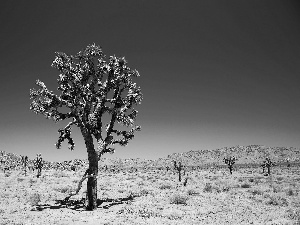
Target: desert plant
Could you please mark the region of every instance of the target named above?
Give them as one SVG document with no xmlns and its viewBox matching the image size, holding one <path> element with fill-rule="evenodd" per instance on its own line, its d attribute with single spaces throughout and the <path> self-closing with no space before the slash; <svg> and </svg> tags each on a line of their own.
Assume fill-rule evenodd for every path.
<svg viewBox="0 0 300 225">
<path fill-rule="evenodd" d="M 264 197 L 268 198 L 267 199 L 265 203 L 268 205 L 273 205 L 284 206 L 288 206 L 289 204 L 286 198 L 277 194 L 272 194 Z"/>
<path fill-rule="evenodd" d="M 41 201 L 41 197 L 40 193 L 34 192 L 36 193 L 32 193 L 29 197 L 28 201 L 31 206 L 37 206 Z"/>
<path fill-rule="evenodd" d="M 188 177 L 186 177 L 183 183 L 184 187 L 185 186 L 187 185 Z"/>
<path fill-rule="evenodd" d="M 37 177 L 38 179 L 41 175 L 43 164 L 43 160 L 41 156 L 41 154 L 37 154 L 37 157 L 34 164 L 35 168 L 36 170 L 37 168 Z"/>
<path fill-rule="evenodd" d="M 159 189 L 163 189 L 161 190 L 167 189 L 171 189 L 172 187 L 172 185 L 168 184 L 161 184 L 163 185 L 159 186 Z"/>
<path fill-rule="evenodd" d="M 250 188 L 251 186 L 251 185 L 247 183 L 244 183 L 239 186 L 242 188 Z"/>
<path fill-rule="evenodd" d="M 193 189 L 189 189 L 187 192 L 188 195 L 198 195 L 199 193 L 197 190 Z"/>
<path fill-rule="evenodd" d="M 21 158 L 24 170 L 25 176 L 27 175 L 27 169 L 28 161 L 28 157 L 26 156 L 22 156 L 22 160 Z"/>
<path fill-rule="evenodd" d="M 47 119 L 52 119 L 57 122 L 67 119 L 72 119 L 64 129 L 59 129 L 59 138 L 56 147 L 60 148 L 63 141 L 67 139 L 70 150 L 73 150 L 75 145 L 71 135 L 71 126 L 74 125 L 79 128 L 84 139 L 88 155 L 89 166 L 83 178 L 88 178 L 87 185 L 87 210 L 93 210 L 97 208 L 97 188 L 98 162 L 104 153 L 114 153 L 114 145 L 119 144 L 125 147 L 134 137 L 134 132 L 141 130 L 140 126 L 134 124 L 138 111 L 133 108 L 133 106 L 141 103 L 143 97 L 140 88 L 133 82 L 133 78 L 139 76 L 138 71 L 129 68 L 124 57 L 111 56 L 107 62 L 100 46 L 91 44 L 74 56 L 59 52 L 56 53 L 56 57 L 52 64 L 60 73 L 58 80 L 58 89 L 61 93 L 59 96 L 48 90 L 44 83 L 38 80 L 36 83 L 40 88 L 39 90 L 31 89 L 29 98 L 33 100 L 30 107 L 35 113 L 44 115 Z M 132 129 L 119 130 L 114 126 L 117 123 Z M 66 114 L 58 110 L 63 107 L 69 110 Z M 95 137 L 97 144 L 97 148 L 95 148 L 93 141 Z"/>
<path fill-rule="evenodd" d="M 233 156 L 228 157 L 224 158 L 225 165 L 226 163 L 229 169 L 231 175 L 232 173 L 233 165 L 236 163 L 234 162 L 238 160 Z"/>
<path fill-rule="evenodd" d="M 272 162 L 270 158 L 266 157 L 265 162 L 264 160 L 262 165 L 261 165 L 263 168 L 263 172 L 264 174 L 264 169 L 267 168 L 267 175 L 269 175 L 270 177 L 271 173 L 271 167 L 276 165 L 275 164 L 275 163 Z"/>
<path fill-rule="evenodd" d="M 173 204 L 181 204 L 186 205 L 187 203 L 188 197 L 183 195 L 177 194 L 173 195 L 170 199 L 170 203 Z"/>
<path fill-rule="evenodd" d="M 176 161 L 174 161 L 174 168 L 178 173 L 179 178 L 179 182 L 181 182 L 181 172 L 183 168 L 182 163 L 180 162 L 179 161 L 178 165 Z"/>
<path fill-rule="evenodd" d="M 203 189 L 204 192 L 212 192 L 213 188 L 212 184 L 210 183 L 205 183 L 205 185 Z"/>
</svg>

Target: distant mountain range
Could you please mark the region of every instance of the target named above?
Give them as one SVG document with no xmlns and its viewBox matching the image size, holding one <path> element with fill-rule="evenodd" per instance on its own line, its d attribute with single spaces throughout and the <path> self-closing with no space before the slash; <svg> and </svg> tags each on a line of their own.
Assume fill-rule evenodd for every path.
<svg viewBox="0 0 300 225">
<path fill-rule="evenodd" d="M 198 150 L 179 153 L 174 153 L 164 158 L 160 158 L 155 160 L 150 160 L 137 158 L 133 159 L 126 159 L 114 158 L 112 159 L 102 158 L 99 164 L 100 167 L 107 165 L 108 166 L 116 166 L 120 168 L 137 167 L 160 167 L 173 166 L 173 161 L 181 161 L 184 166 L 198 166 L 202 167 L 209 166 L 220 166 L 224 165 L 223 158 L 229 156 L 235 156 L 237 160 L 236 164 L 261 164 L 266 157 L 268 157 L 277 164 L 286 163 L 288 159 L 292 163 L 300 163 L 300 149 L 292 147 L 268 147 L 261 145 L 238 146 L 228 147 L 212 150 Z M 87 167 L 88 163 L 87 160 L 78 159 L 78 160 L 67 161 L 58 163 L 59 162 L 45 162 L 45 165 L 56 165 L 67 164 L 65 165 L 75 164 L 81 166 Z M 0 161 L 4 154 L 11 163 L 16 164 L 16 162 L 21 160 L 21 156 L 13 153 L 7 153 L 1 150 L 0 155 Z M 33 159 L 30 160 L 32 163 Z"/>
</svg>

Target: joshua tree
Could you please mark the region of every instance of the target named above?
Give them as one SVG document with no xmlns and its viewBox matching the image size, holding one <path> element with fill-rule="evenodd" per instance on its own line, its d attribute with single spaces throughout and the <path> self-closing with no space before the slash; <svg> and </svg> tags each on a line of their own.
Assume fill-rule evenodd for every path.
<svg viewBox="0 0 300 225">
<path fill-rule="evenodd" d="M 41 156 L 41 154 L 37 154 L 37 157 L 35 163 L 35 169 L 37 169 L 37 177 L 38 179 L 41 175 L 43 164 L 43 160 Z"/>
<path fill-rule="evenodd" d="M 181 172 L 183 168 L 182 164 L 181 163 L 180 161 L 177 166 L 177 162 L 175 160 L 174 162 L 174 169 L 178 171 L 179 178 L 179 182 L 181 182 Z"/>
<path fill-rule="evenodd" d="M 227 164 L 230 171 L 230 174 L 232 174 L 233 164 L 234 166 L 236 160 L 237 160 L 234 156 L 230 157 L 232 156 L 224 158 L 225 165 L 226 164 Z"/>
<path fill-rule="evenodd" d="M 1 166 L 2 168 L 5 173 L 5 171 L 6 165 L 5 165 L 7 161 L 7 156 L 4 151 L 2 151 L 0 152 L 1 154 L 0 158 Z"/>
<path fill-rule="evenodd" d="M 167 173 L 169 170 L 169 166 L 166 166 Z"/>
<path fill-rule="evenodd" d="M 28 161 L 28 157 L 26 156 L 22 156 L 22 162 L 24 169 L 25 177 L 27 175 L 27 171 Z"/>
<path fill-rule="evenodd" d="M 267 168 L 267 173 L 270 177 L 271 171 L 271 167 L 276 165 L 275 164 L 275 163 L 272 162 L 270 158 L 266 157 L 266 158 L 262 165 L 263 169 L 266 168 Z M 264 171 L 263 172 L 264 174 Z"/>
<path fill-rule="evenodd" d="M 40 90 L 30 89 L 30 98 L 33 100 L 30 107 L 35 113 L 44 115 L 47 119 L 52 119 L 56 122 L 64 120 L 71 120 L 64 129 L 59 129 L 59 138 L 56 147 L 60 148 L 63 141 L 67 139 L 70 150 L 73 150 L 75 145 L 71 135 L 71 126 L 74 125 L 79 128 L 84 139 L 88 155 L 89 166 L 83 178 L 88 178 L 87 185 L 87 210 L 93 210 L 97 208 L 97 188 L 98 162 L 104 153 L 114 153 L 114 145 L 119 144 L 125 147 L 134 137 L 134 132 L 140 130 L 140 126 L 134 124 L 138 112 L 132 107 L 141 103 L 143 97 L 140 88 L 133 82 L 133 78 L 139 76 L 138 72 L 128 67 L 127 62 L 124 57 L 120 57 L 112 56 L 107 60 L 100 47 L 94 44 L 88 46 L 77 54 L 75 56 L 57 52 L 56 57 L 52 64 L 60 73 L 58 80 L 58 90 L 61 95 L 57 95 L 47 89 L 44 83 L 38 80 L 36 83 L 40 88 Z M 128 127 L 119 131 L 120 126 L 115 127 L 116 123 Z M 97 142 L 97 149 L 94 145 L 94 138 Z M 63 107 L 64 111 L 58 109 Z"/>
</svg>

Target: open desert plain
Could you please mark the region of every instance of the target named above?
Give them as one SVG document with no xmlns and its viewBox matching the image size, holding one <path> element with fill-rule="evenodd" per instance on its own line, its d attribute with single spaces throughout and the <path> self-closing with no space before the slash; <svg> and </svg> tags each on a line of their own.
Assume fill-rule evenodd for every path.
<svg viewBox="0 0 300 225">
<path fill-rule="evenodd" d="M 1 173 L 0 205 L 1 225 L 20 224 L 129 224 L 253 224 L 300 224 L 300 184 L 299 149 L 291 148 L 268 148 L 263 146 L 254 145 L 250 146 L 239 146 L 214 150 L 194 151 L 173 154 L 156 160 L 128 159 L 104 159 L 99 163 L 98 190 L 98 208 L 93 211 L 85 211 L 85 201 L 86 181 L 82 182 L 82 187 L 78 193 L 65 202 L 66 197 L 75 192 L 87 166 L 87 161 L 81 160 L 60 163 L 44 162 L 41 176 L 37 179 L 37 172 L 27 168 L 26 175 L 22 164 L 21 157 L 14 154 L 2 152 L 11 166 Z M 260 165 L 259 158 L 267 154 L 275 164 L 271 168 L 271 175 L 267 174 Z M 235 155 L 237 161 L 231 174 L 222 158 L 228 154 Z M 179 171 L 174 166 L 174 160 L 182 165 L 181 182 L 179 182 Z M 29 166 L 35 160 L 29 160 Z M 287 163 L 286 158 L 292 159 Z"/>
<path fill-rule="evenodd" d="M 0 225 L 238 225 L 300 225 L 300 62 L 300 0 L 263 0 L 242 1 L 238 0 L 126 0 L 52 1 L 28 0 L 24 1 L 0 1 L 0 97 Z"/>
</svg>

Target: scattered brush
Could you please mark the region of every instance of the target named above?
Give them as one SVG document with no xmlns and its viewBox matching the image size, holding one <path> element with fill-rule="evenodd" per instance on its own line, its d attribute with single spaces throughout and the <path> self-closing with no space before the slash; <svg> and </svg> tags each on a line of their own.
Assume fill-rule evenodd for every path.
<svg viewBox="0 0 300 225">
<path fill-rule="evenodd" d="M 181 204 L 186 205 L 187 203 L 188 197 L 183 195 L 177 194 L 173 195 L 170 199 L 170 203 L 173 204 Z"/>
</svg>

